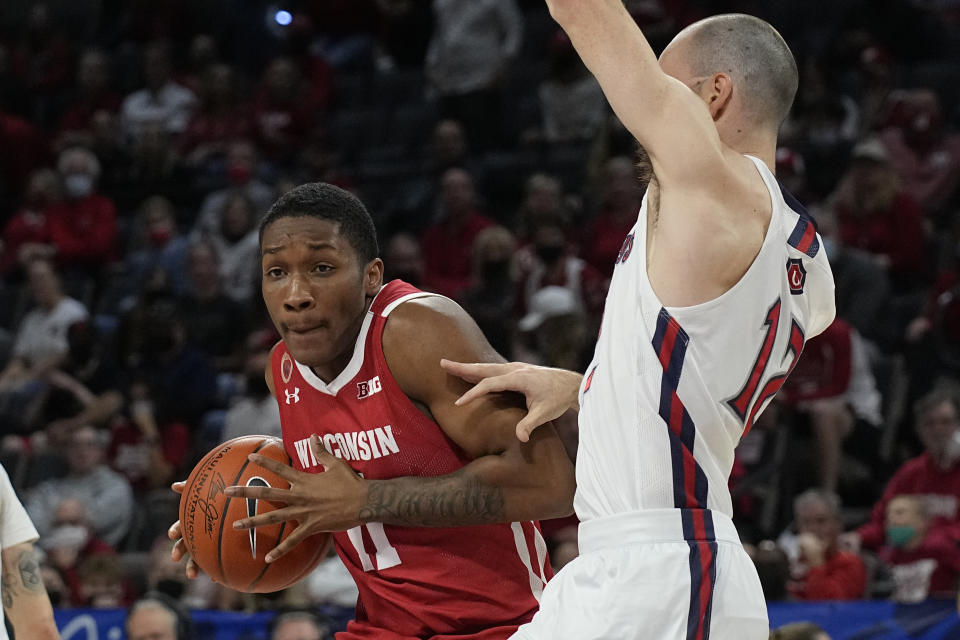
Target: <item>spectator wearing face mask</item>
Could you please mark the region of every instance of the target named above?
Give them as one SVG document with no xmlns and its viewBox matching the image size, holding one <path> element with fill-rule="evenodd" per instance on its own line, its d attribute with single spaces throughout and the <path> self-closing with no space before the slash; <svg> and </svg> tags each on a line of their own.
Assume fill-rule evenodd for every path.
<svg viewBox="0 0 960 640">
<path fill-rule="evenodd" d="M 140 205 L 138 218 L 139 232 L 135 247 L 127 254 L 126 267 L 132 281 L 136 283 L 143 282 L 156 268 L 165 271 L 174 293 L 181 294 L 186 290 L 186 267 L 189 239 L 178 231 L 173 205 L 163 196 L 156 195 L 148 198 Z"/>
<path fill-rule="evenodd" d="M 194 228 L 195 233 L 216 233 L 220 224 L 220 213 L 228 199 L 239 193 L 248 198 L 253 205 L 256 218 L 265 214 L 275 200 L 275 192 L 273 188 L 259 179 L 257 175 L 259 162 L 257 150 L 253 144 L 246 140 L 235 140 L 227 146 L 225 171 L 227 185 L 223 188 L 212 191 L 204 200 Z"/>
<path fill-rule="evenodd" d="M 61 501 L 55 510 L 50 529 L 40 542 L 40 546 L 46 554 L 46 560 L 50 567 L 64 580 L 66 603 L 78 605 L 83 603 L 80 585 L 79 566 L 84 559 L 102 555 L 116 555 L 115 549 L 96 535 L 90 523 L 89 509 L 79 500 L 74 498 L 68 498 Z"/>
<path fill-rule="evenodd" d="M 944 120 L 940 97 L 931 89 L 917 89 L 910 91 L 899 92 L 892 98 L 895 123 L 881 132 L 880 137 L 889 154 L 891 164 L 902 181 L 905 192 L 911 195 L 928 214 L 937 215 L 956 196 L 960 180 L 960 134 L 950 130 Z"/>
<path fill-rule="evenodd" d="M 956 595 L 958 582 L 960 578 L 960 546 L 942 530 L 932 529 L 924 498 L 920 496 L 898 495 L 887 504 L 885 524 L 885 542 L 880 551 L 880 557 L 889 567 L 893 576 L 894 592 L 891 598 L 899 602 L 919 602 L 930 597 L 952 597 Z"/>
<path fill-rule="evenodd" d="M 548 217 L 538 222 L 531 230 L 531 245 L 519 255 L 519 298 L 516 311 L 521 315 L 526 314 L 531 307 L 533 296 L 546 287 L 563 287 L 570 291 L 577 306 L 585 315 L 589 326 L 599 325 L 607 290 L 608 280 L 603 274 L 590 264 L 573 254 L 568 241 L 568 231 L 559 218 Z M 621 247 L 624 241 L 620 238 Z"/>
<path fill-rule="evenodd" d="M 63 183 L 65 199 L 50 208 L 51 239 L 56 249 L 56 259 L 65 268 L 91 272 L 112 262 L 115 257 L 117 230 L 115 205 L 109 198 L 97 192 L 96 188 L 101 169 L 98 159 L 90 150 L 80 147 L 65 149 L 59 156 L 57 166 Z"/>
<path fill-rule="evenodd" d="M 384 266 L 385 272 L 384 281 L 388 282 L 395 279 L 400 279 L 418 288 L 423 288 L 423 283 L 425 264 L 420 244 L 416 237 L 409 233 L 403 232 L 395 235 L 390 238 L 384 251 Z"/>
<path fill-rule="evenodd" d="M 870 521 L 851 534 L 844 535 L 844 543 L 855 550 L 861 546 L 876 550 L 885 540 L 885 522 L 890 501 L 898 495 L 912 495 L 924 500 L 930 531 L 960 541 L 960 391 L 955 386 L 946 384 L 936 387 L 917 402 L 914 411 L 916 429 L 925 449 L 922 454 L 906 462 L 889 481 L 879 502 L 874 506 Z"/>
</svg>

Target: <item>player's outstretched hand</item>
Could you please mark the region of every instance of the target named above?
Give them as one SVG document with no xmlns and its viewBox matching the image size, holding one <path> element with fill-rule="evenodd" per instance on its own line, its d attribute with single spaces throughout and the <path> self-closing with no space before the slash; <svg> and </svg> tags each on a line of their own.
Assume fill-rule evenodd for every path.
<svg viewBox="0 0 960 640">
<path fill-rule="evenodd" d="M 530 433 L 539 426 L 559 417 L 571 409 L 578 409 L 578 394 L 582 376 L 572 371 L 538 366 L 518 362 L 504 363 L 460 363 L 442 359 L 441 367 L 449 373 L 475 385 L 456 401 L 456 405 L 464 405 L 486 394 L 509 391 L 524 394 L 528 413 L 517 425 L 516 432 L 518 439 L 524 442 L 528 441 Z"/>
<path fill-rule="evenodd" d="M 199 568 L 190 556 L 186 549 L 181 532 L 181 524 L 178 519 L 168 530 L 168 537 L 175 542 L 171 553 L 171 557 L 174 562 L 179 562 L 185 555 L 187 559 L 186 564 L 186 574 L 188 578 L 193 579 L 197 578 L 200 572 Z M 176 493 L 182 494 L 185 484 L 183 481 L 172 483 L 171 487 Z"/>
<path fill-rule="evenodd" d="M 271 471 L 289 482 L 289 489 L 249 486 L 230 486 L 223 491 L 227 496 L 248 499 L 256 499 L 282 503 L 287 506 L 255 516 L 236 520 L 233 525 L 235 529 L 247 529 L 289 521 L 296 521 L 297 527 L 264 558 L 268 562 L 274 562 L 291 550 L 300 542 L 311 535 L 323 532 L 344 531 L 364 523 L 358 518 L 367 498 L 367 483 L 344 461 L 334 456 L 325 449 L 319 437 L 314 434 L 309 439 L 313 454 L 323 468 L 323 473 L 306 473 L 258 454 L 248 456 L 253 463 Z"/>
</svg>

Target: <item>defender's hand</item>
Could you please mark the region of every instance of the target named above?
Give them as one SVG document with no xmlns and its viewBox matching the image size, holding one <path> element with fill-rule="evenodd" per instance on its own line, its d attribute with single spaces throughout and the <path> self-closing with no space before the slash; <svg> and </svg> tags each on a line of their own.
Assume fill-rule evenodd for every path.
<svg viewBox="0 0 960 640">
<path fill-rule="evenodd" d="M 298 524 L 288 537 L 267 554 L 266 561 L 273 562 L 287 553 L 301 541 L 311 535 L 322 532 L 343 531 L 362 524 L 358 515 L 366 500 L 367 483 L 345 462 L 334 456 L 325 449 L 318 436 L 314 434 L 310 438 L 310 447 L 323 468 L 323 473 L 306 473 L 271 459 L 255 454 L 250 455 L 250 461 L 273 472 L 290 483 L 290 488 L 232 486 L 225 489 L 225 496 L 257 499 L 283 503 L 285 507 L 252 517 L 240 519 L 234 522 L 234 529 L 247 529 L 293 520 Z"/>
<path fill-rule="evenodd" d="M 450 374 L 476 384 L 456 401 L 456 405 L 464 405 L 486 394 L 506 391 L 520 393 L 525 396 L 528 413 L 517 425 L 516 433 L 519 440 L 526 442 L 533 430 L 545 423 L 558 418 L 570 409 L 579 409 L 578 396 L 582 376 L 574 372 L 516 362 L 506 363 L 459 363 L 443 359 L 440 366 Z"/>
<path fill-rule="evenodd" d="M 188 578 L 193 579 L 197 578 L 200 573 L 200 569 L 189 555 L 182 537 L 181 530 L 181 524 L 178 519 L 168 530 L 168 537 L 175 543 L 171 552 L 171 559 L 178 564 L 183 557 L 187 558 L 185 571 Z M 176 493 L 182 494 L 185 484 L 184 480 L 172 484 L 171 487 Z"/>
</svg>

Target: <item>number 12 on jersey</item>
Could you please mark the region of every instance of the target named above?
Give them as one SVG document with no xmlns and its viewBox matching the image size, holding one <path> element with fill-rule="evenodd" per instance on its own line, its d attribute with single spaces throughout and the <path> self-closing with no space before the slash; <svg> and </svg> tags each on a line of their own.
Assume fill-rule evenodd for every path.
<svg viewBox="0 0 960 640">
<path fill-rule="evenodd" d="M 767 370 L 770 364 L 779 327 L 782 303 L 780 297 L 768 310 L 763 324 L 767 329 L 759 352 L 749 375 L 739 393 L 727 401 L 728 405 L 738 417 L 744 425 L 743 436 L 747 435 L 763 405 L 778 392 L 793 369 L 803 349 L 805 342 L 804 332 L 796 319 L 792 319 L 791 328 L 788 342 L 780 362 L 782 368 L 769 374 Z"/>
</svg>

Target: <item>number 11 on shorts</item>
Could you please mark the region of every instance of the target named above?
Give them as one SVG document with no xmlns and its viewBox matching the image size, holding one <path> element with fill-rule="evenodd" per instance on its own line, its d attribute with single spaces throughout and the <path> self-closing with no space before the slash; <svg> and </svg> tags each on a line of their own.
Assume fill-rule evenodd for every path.
<svg viewBox="0 0 960 640">
<path fill-rule="evenodd" d="M 383 570 L 399 565 L 401 561 L 396 549 L 390 543 L 386 535 L 383 524 L 378 522 L 371 522 L 350 529 L 346 532 L 359 557 L 364 571 Z M 368 534 L 375 547 L 376 552 L 374 557 L 375 563 L 371 561 L 371 554 L 366 551 L 362 533 L 363 528 L 367 529 Z"/>
<path fill-rule="evenodd" d="M 359 557 L 364 571 L 383 570 L 399 565 L 401 561 L 396 548 L 391 545 L 387 537 L 382 523 L 376 522 L 370 522 L 350 529 L 346 532 Z M 365 527 L 376 551 L 375 556 L 376 566 L 372 561 L 364 543 L 362 531 Z M 364 477 L 362 473 L 358 473 L 359 477 Z"/>
</svg>

